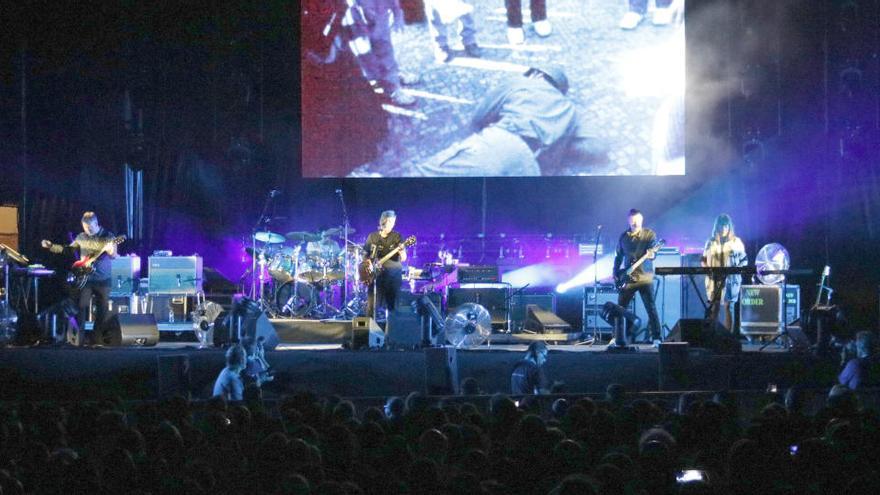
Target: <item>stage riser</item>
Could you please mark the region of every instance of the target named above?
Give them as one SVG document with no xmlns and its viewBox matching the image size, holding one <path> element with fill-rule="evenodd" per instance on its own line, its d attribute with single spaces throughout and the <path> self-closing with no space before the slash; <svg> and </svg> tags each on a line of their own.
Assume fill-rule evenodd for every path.
<svg viewBox="0 0 880 495">
<path fill-rule="evenodd" d="M 207 398 L 217 375 L 224 365 L 224 350 L 125 348 L 96 350 L 19 348 L 0 350 L 0 378 L 8 385 L 0 388 L 0 401 L 24 397 L 35 399 L 77 396 L 81 393 L 118 395 L 128 399 L 155 398 L 158 388 L 158 356 L 186 354 L 189 358 L 193 397 Z M 340 349 L 327 351 L 307 350 L 269 352 L 267 357 L 276 372 L 286 377 L 287 391 L 308 390 L 316 393 L 355 397 L 404 395 L 411 391 L 425 391 L 427 362 L 423 351 L 348 351 Z M 676 363 L 676 374 L 687 378 L 686 382 L 675 384 L 690 389 L 704 390 L 737 389 L 765 389 L 770 382 L 782 387 L 796 384 L 805 387 L 823 387 L 832 381 L 837 370 L 835 362 L 821 362 L 812 357 L 783 353 L 746 353 L 736 356 L 717 356 L 691 348 L 686 361 Z M 572 393 L 602 393 L 609 383 L 620 383 L 629 391 L 656 391 L 660 376 L 659 356 L 656 352 L 622 355 L 599 352 L 571 352 L 551 350 L 548 364 L 548 378 L 565 382 L 565 391 Z M 474 377 L 486 393 L 509 392 L 509 375 L 514 364 L 524 356 L 520 350 L 457 351 L 458 378 Z"/>
</svg>

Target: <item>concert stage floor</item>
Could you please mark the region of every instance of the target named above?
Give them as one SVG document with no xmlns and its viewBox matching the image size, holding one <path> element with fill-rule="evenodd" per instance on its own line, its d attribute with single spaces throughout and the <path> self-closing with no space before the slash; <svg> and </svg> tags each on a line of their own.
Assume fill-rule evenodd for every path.
<svg viewBox="0 0 880 495">
<path fill-rule="evenodd" d="M 833 383 L 838 368 L 835 360 L 793 353 L 772 347 L 758 353 L 758 346 L 745 345 L 744 352 L 734 355 L 717 355 L 702 349 L 690 349 L 685 357 L 662 364 L 658 350 L 650 346 L 639 346 L 637 353 L 607 353 L 604 346 L 551 346 L 547 371 L 550 379 L 564 382 L 567 393 L 601 393 L 609 383 L 620 383 L 631 391 L 680 390 L 764 390 L 771 382 L 781 388 L 795 384 L 806 387 L 826 387 Z M 188 363 L 188 387 L 194 398 L 207 398 L 217 374 L 224 366 L 224 352 L 220 349 L 198 349 L 193 345 L 164 342 L 153 348 L 125 348 L 9 347 L 0 349 L 0 400 L 28 399 L 67 399 L 85 397 L 121 397 L 125 399 L 147 399 L 157 397 L 160 383 L 160 362 L 174 362 L 174 356 L 185 356 Z M 305 390 L 348 397 L 380 397 L 426 390 L 426 359 L 424 350 L 346 350 L 337 345 L 284 345 L 266 356 L 279 378 L 267 386 L 266 395 Z M 475 377 L 484 393 L 509 392 L 509 374 L 515 362 L 521 358 L 525 345 L 495 345 L 487 347 L 457 351 L 458 378 Z M 163 375 L 164 385 L 178 383 L 180 368 Z"/>
</svg>

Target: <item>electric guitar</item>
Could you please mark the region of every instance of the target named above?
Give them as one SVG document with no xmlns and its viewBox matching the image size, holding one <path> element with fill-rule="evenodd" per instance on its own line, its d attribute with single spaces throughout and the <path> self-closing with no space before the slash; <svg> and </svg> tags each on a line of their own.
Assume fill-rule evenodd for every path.
<svg viewBox="0 0 880 495">
<path fill-rule="evenodd" d="M 634 262 L 627 268 L 614 274 L 615 285 L 618 290 L 622 290 L 626 288 L 627 285 L 634 282 L 632 275 L 636 269 L 644 263 L 647 259 L 656 254 L 659 250 L 665 244 L 665 240 L 660 239 L 652 248 L 648 249 L 644 255 Z"/>
<path fill-rule="evenodd" d="M 396 254 L 406 248 L 415 244 L 416 240 L 416 236 L 409 236 L 399 245 L 383 257 L 377 261 L 373 262 L 369 259 L 366 259 L 360 263 L 358 268 L 360 281 L 366 285 L 371 285 L 374 281 L 385 262 L 386 262 Z"/>
<path fill-rule="evenodd" d="M 84 257 L 74 263 L 68 275 L 68 281 L 71 286 L 76 289 L 80 289 L 84 288 L 90 276 L 94 271 L 94 262 L 106 253 L 107 248 L 113 245 L 118 245 L 122 243 L 126 240 L 126 236 L 119 236 L 105 243 L 100 251 L 90 256 Z"/>
</svg>

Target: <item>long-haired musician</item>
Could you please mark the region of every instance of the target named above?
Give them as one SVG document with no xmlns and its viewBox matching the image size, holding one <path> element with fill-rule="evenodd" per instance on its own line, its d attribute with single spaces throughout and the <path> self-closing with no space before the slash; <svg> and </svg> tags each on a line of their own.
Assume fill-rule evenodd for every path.
<svg viewBox="0 0 880 495">
<path fill-rule="evenodd" d="M 733 222 L 729 214 L 721 214 L 715 220 L 711 237 L 706 242 L 701 260 L 702 267 L 741 267 L 748 265 L 748 258 L 742 240 L 735 235 Z M 723 323 L 729 330 L 734 330 L 732 310 L 734 305 L 738 302 L 742 278 L 741 274 L 731 274 L 722 279 L 716 280 L 711 276 L 706 277 L 706 283 L 707 299 L 712 303 L 717 282 L 725 285 L 720 289 L 719 309 L 723 314 Z"/>
<path fill-rule="evenodd" d="M 402 282 L 402 262 L 406 261 L 407 254 L 405 249 L 401 249 L 380 267 L 375 267 L 378 271 L 375 283 L 369 287 L 366 312 L 367 316 L 375 318 L 376 306 L 384 302 L 386 311 L 394 310 Z M 373 260 L 381 259 L 403 243 L 403 239 L 400 233 L 393 230 L 396 223 L 396 213 L 392 210 L 387 210 L 382 212 L 380 216 L 378 230 L 373 232 L 368 236 L 364 245 L 366 256 Z"/>
<path fill-rule="evenodd" d="M 89 275 L 83 288 L 73 294 L 74 299 L 78 306 L 78 315 L 76 319 L 78 329 L 75 338 L 75 345 L 81 346 L 85 344 L 84 333 L 84 325 L 88 317 L 91 303 L 93 296 L 96 309 L 94 317 L 94 344 L 102 343 L 103 329 L 109 310 L 109 301 L 111 277 L 111 258 L 117 256 L 117 249 L 113 234 L 99 224 L 98 216 L 93 211 L 85 211 L 81 219 L 82 232 L 68 245 L 55 244 L 47 240 L 41 240 L 42 247 L 56 254 L 73 254 L 77 251 L 81 259 L 98 255 L 92 266 L 95 268 Z"/>
</svg>

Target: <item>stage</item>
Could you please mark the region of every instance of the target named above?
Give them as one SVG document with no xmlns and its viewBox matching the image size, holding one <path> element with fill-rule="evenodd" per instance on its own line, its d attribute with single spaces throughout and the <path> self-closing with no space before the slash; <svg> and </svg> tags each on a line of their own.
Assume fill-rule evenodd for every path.
<svg viewBox="0 0 880 495">
<path fill-rule="evenodd" d="M 224 365 L 224 351 L 220 348 L 199 349 L 192 343 L 160 342 L 156 347 L 98 348 L 73 348 L 65 346 L 29 347 L 7 347 L 0 350 L 0 378 L 3 384 L 0 400 L 32 399 L 121 398 L 128 400 L 151 399 L 160 396 L 160 385 L 166 394 L 188 389 L 193 398 L 209 398 L 215 377 Z M 547 370 L 550 381 L 563 381 L 565 393 L 603 393 L 608 383 L 621 383 L 628 391 L 723 390 L 765 390 L 770 383 L 782 388 L 792 385 L 813 388 L 826 387 L 833 383 L 837 372 L 837 361 L 791 352 L 773 345 L 762 351 L 755 345 L 745 344 L 742 353 L 731 355 L 714 354 L 704 349 L 689 348 L 685 354 L 661 356 L 659 348 L 643 345 L 628 353 L 607 352 L 606 346 L 572 345 L 551 345 Z M 345 397 L 382 397 L 429 391 L 429 381 L 450 376 L 446 369 L 437 369 L 427 350 L 349 350 L 335 344 L 282 344 L 274 351 L 266 353 L 278 379 L 264 387 L 267 398 L 304 389 L 322 395 L 337 395 Z M 457 351 L 458 379 L 474 377 L 484 393 L 509 392 L 509 373 L 526 345 L 493 345 Z"/>
</svg>

